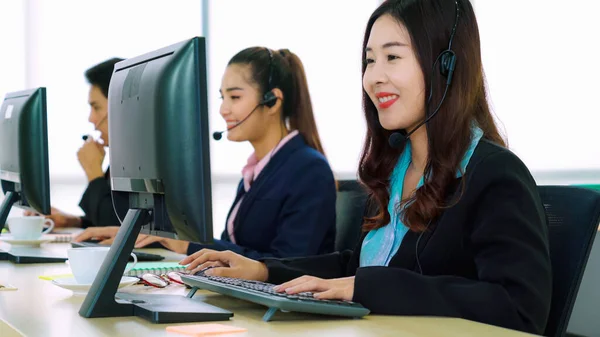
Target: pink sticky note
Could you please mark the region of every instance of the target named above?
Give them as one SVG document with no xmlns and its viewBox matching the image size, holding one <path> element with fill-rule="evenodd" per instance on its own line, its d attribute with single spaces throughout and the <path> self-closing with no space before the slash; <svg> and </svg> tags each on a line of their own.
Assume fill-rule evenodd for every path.
<svg viewBox="0 0 600 337">
<path fill-rule="evenodd" d="M 230 326 L 221 324 L 210 323 L 208 324 L 196 324 L 192 325 L 170 326 L 166 327 L 167 332 L 173 332 L 191 336 L 199 337 L 220 334 L 235 333 L 242 332 L 246 332 L 248 329 Z"/>
</svg>

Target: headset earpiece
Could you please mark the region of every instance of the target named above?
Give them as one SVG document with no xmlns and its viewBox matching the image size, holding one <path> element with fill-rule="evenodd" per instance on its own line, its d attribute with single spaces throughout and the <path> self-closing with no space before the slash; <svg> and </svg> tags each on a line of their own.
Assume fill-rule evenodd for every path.
<svg viewBox="0 0 600 337">
<path fill-rule="evenodd" d="M 447 77 L 450 69 L 450 65 L 452 56 L 448 51 L 444 51 L 440 58 L 440 72 L 442 75 Z"/>
<path fill-rule="evenodd" d="M 263 98 L 260 104 L 264 105 L 270 108 L 274 106 L 277 100 L 277 98 L 273 92 L 273 85 L 272 81 L 273 71 L 272 66 L 273 68 L 273 56 L 272 52 L 269 48 L 265 48 L 268 53 L 269 59 L 269 69 L 268 86 L 267 90 L 263 96 Z"/>
<path fill-rule="evenodd" d="M 440 60 L 440 72 L 443 76 L 447 77 L 447 83 L 450 84 L 452 77 L 456 64 L 456 57 L 455 53 L 451 50 L 447 50 L 442 53 Z"/>
<path fill-rule="evenodd" d="M 277 98 L 273 92 L 272 90 L 265 93 L 261 102 L 261 104 L 266 106 L 270 108 L 274 106 L 277 100 Z"/>
</svg>

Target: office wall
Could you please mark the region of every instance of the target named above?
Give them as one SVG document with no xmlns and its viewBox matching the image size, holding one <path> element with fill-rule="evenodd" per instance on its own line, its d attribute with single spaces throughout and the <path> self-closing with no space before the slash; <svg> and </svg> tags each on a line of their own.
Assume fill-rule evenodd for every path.
<svg viewBox="0 0 600 337">
<path fill-rule="evenodd" d="M 3 98 L 6 93 L 23 89 L 25 86 L 26 62 L 25 43 L 26 35 L 25 7 L 23 1 L 0 1 L 0 41 L 1 45 L 0 50 L 0 98 Z"/>
<path fill-rule="evenodd" d="M 502 122 L 511 147 L 539 177 L 560 176 L 564 181 L 575 180 L 574 174 L 584 174 L 588 180 L 600 178 L 600 148 L 597 135 L 600 116 L 596 97 L 600 91 L 600 68 L 596 66 L 596 57 L 600 52 L 600 46 L 597 42 L 600 25 L 596 17 L 600 7 L 599 1 L 575 0 L 567 2 L 555 0 L 523 0 L 516 3 L 497 1 L 477 1 L 476 9 L 481 33 L 483 59 L 492 103 L 498 119 Z"/>
</svg>

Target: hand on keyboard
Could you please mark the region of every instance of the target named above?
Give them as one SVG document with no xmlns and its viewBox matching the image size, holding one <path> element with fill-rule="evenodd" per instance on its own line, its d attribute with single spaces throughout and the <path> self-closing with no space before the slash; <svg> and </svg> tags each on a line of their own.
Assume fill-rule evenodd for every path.
<svg viewBox="0 0 600 337">
<path fill-rule="evenodd" d="M 354 276 L 334 279 L 323 279 L 305 275 L 275 287 L 274 290 L 278 292 L 285 292 L 288 294 L 297 294 L 307 292 L 314 293 L 314 297 L 320 299 L 330 299 L 352 301 L 354 290 Z"/>
<path fill-rule="evenodd" d="M 179 264 L 188 265 L 187 269 L 194 272 L 210 267 L 219 267 L 208 270 L 206 275 L 213 276 L 219 276 L 236 278 L 250 280 L 266 281 L 268 278 L 268 271 L 264 263 L 253 260 L 229 251 L 216 251 L 208 249 L 203 249 L 183 259 Z"/>
<path fill-rule="evenodd" d="M 193 273 L 195 275 L 199 276 L 203 276 L 207 277 L 210 275 L 206 275 L 205 272 L 212 268 L 216 268 L 212 266 L 209 266 Z"/>
</svg>

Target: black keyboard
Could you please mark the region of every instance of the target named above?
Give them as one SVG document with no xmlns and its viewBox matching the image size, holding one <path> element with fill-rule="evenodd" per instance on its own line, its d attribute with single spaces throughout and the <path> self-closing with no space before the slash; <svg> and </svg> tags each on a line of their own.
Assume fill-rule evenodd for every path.
<svg viewBox="0 0 600 337">
<path fill-rule="evenodd" d="M 153 261 L 160 261 L 165 259 L 165 257 L 160 255 L 141 252 L 134 249 L 133 252 L 137 257 L 138 261 L 142 262 Z M 102 245 L 98 243 L 92 242 L 71 242 L 71 246 L 74 248 L 89 247 L 110 247 L 110 245 Z M 134 259 L 130 255 L 129 260 L 131 261 Z"/>
<path fill-rule="evenodd" d="M 369 310 L 357 303 L 347 301 L 331 300 L 325 300 L 314 298 L 313 293 L 309 292 L 305 292 L 292 295 L 285 293 L 278 293 L 273 290 L 274 284 L 256 281 L 252 281 L 233 278 L 203 275 L 203 271 L 194 275 L 182 275 L 181 277 L 184 283 L 196 288 L 208 290 L 266 306 L 269 310 L 262 319 L 265 321 L 269 321 L 277 310 L 286 311 L 293 311 L 328 315 L 352 317 L 362 317 L 368 314 Z"/>
</svg>

